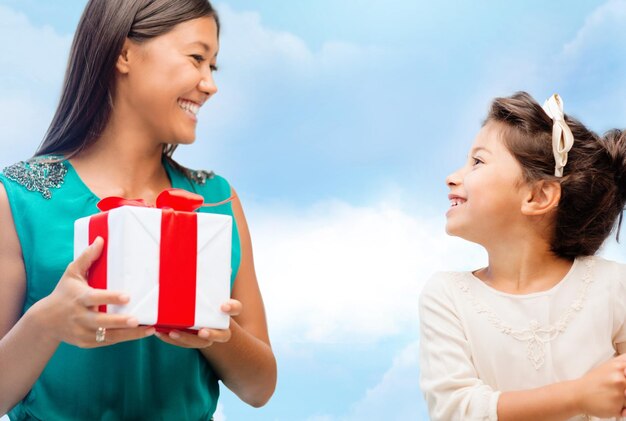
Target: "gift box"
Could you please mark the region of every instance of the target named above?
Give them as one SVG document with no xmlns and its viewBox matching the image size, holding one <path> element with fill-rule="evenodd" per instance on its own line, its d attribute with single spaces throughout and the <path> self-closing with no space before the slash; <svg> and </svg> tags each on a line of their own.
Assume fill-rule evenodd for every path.
<svg viewBox="0 0 626 421">
<path fill-rule="evenodd" d="M 75 221 L 74 247 L 75 258 L 99 236 L 106 240 L 102 254 L 90 269 L 88 282 L 93 287 L 124 292 L 130 296 L 129 304 L 101 306 L 100 312 L 135 315 L 141 325 L 154 325 L 161 330 L 210 328 L 225 329 L 229 327 L 229 316 L 220 311 L 220 306 L 230 298 L 232 216 L 195 212 L 203 203 L 203 197 L 177 188 L 161 192 L 154 207 L 149 207 L 140 200 L 129 200 L 112 197 L 101 200 L 97 206 L 103 212 Z"/>
</svg>

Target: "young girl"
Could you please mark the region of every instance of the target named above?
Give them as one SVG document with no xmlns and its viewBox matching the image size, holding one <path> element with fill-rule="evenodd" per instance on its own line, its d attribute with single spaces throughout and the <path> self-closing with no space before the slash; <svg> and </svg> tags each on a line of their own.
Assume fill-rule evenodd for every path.
<svg viewBox="0 0 626 421">
<path fill-rule="evenodd" d="M 76 32 L 59 106 L 36 158 L 7 167 L 0 176 L 0 415 L 8 411 L 11 420 L 40 419 L 50 420 L 149 419 L 210 420 L 215 410 L 219 393 L 218 379 L 251 406 L 261 406 L 272 396 L 276 381 L 276 365 L 269 341 L 261 295 L 256 281 L 249 234 L 240 202 L 226 180 L 210 172 L 185 169 L 171 158 L 176 145 L 194 142 L 198 110 L 217 90 L 213 78 L 218 51 L 219 18 L 207 0 L 90 0 L 87 5 Z M 97 313 L 97 305 L 126 303 L 129 299 L 122 292 L 91 289 L 85 281 L 89 266 L 98 258 L 104 244 L 100 238 L 72 264 L 74 220 L 97 212 L 98 199 L 110 196 L 142 198 L 151 205 L 162 190 L 173 187 L 201 194 L 208 204 L 235 198 L 222 206 L 201 210 L 233 215 L 231 299 L 221 309 L 232 317 L 229 330 L 200 329 L 197 335 L 176 330 L 166 334 L 155 333 L 154 328 L 140 326 L 131 316 Z"/>
<path fill-rule="evenodd" d="M 510 97 L 494 99 L 485 123 L 476 138 L 465 165 L 447 178 L 451 206 L 447 214 L 447 233 L 481 244 L 488 251 L 488 267 L 471 272 L 436 274 L 425 287 L 420 298 L 421 347 L 420 363 L 421 383 L 432 420 L 575 420 L 619 417 L 626 405 L 626 356 L 617 356 L 626 350 L 626 266 L 594 256 L 622 213 L 626 194 L 626 135 L 615 129 L 601 139 L 576 120 L 563 114 L 563 101 L 555 94 L 542 107 L 526 93 L 518 93 Z"/>
</svg>

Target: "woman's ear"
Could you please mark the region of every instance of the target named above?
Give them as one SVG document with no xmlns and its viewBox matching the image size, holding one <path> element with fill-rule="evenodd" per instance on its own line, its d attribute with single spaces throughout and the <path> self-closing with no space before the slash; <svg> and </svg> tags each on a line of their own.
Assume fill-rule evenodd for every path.
<svg viewBox="0 0 626 421">
<path fill-rule="evenodd" d="M 129 73 L 130 69 L 131 56 L 133 47 L 132 42 L 127 38 L 126 38 L 123 45 L 122 49 L 118 57 L 116 64 L 116 68 L 119 73 L 124 74 Z"/>
<path fill-rule="evenodd" d="M 521 211 L 523 215 L 534 216 L 544 215 L 554 210 L 558 206 L 561 195 L 561 184 L 557 181 L 551 181 L 541 180 L 534 183 L 529 190 L 527 195 L 523 201 Z"/>
</svg>

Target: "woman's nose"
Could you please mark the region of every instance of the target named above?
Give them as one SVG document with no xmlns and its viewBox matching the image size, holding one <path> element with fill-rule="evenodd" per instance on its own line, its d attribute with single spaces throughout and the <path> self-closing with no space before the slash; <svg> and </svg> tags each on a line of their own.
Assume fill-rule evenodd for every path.
<svg viewBox="0 0 626 421">
<path fill-rule="evenodd" d="M 209 74 L 202 78 L 200 82 L 199 83 L 199 89 L 210 97 L 214 95 L 218 92 L 216 91 L 218 90 L 211 73 L 209 73 Z"/>
</svg>

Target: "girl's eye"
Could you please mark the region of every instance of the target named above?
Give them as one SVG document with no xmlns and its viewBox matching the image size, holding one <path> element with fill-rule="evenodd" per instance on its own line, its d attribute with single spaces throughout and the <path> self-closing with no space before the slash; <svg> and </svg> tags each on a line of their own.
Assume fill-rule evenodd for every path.
<svg viewBox="0 0 626 421">
<path fill-rule="evenodd" d="M 473 166 L 480 165 L 478 164 L 482 164 L 484 163 L 480 158 L 474 157 L 472 159 L 473 163 Z"/>
<path fill-rule="evenodd" d="M 211 65 L 210 68 L 212 72 L 214 72 L 218 70 L 218 66 L 216 65 Z"/>
</svg>

